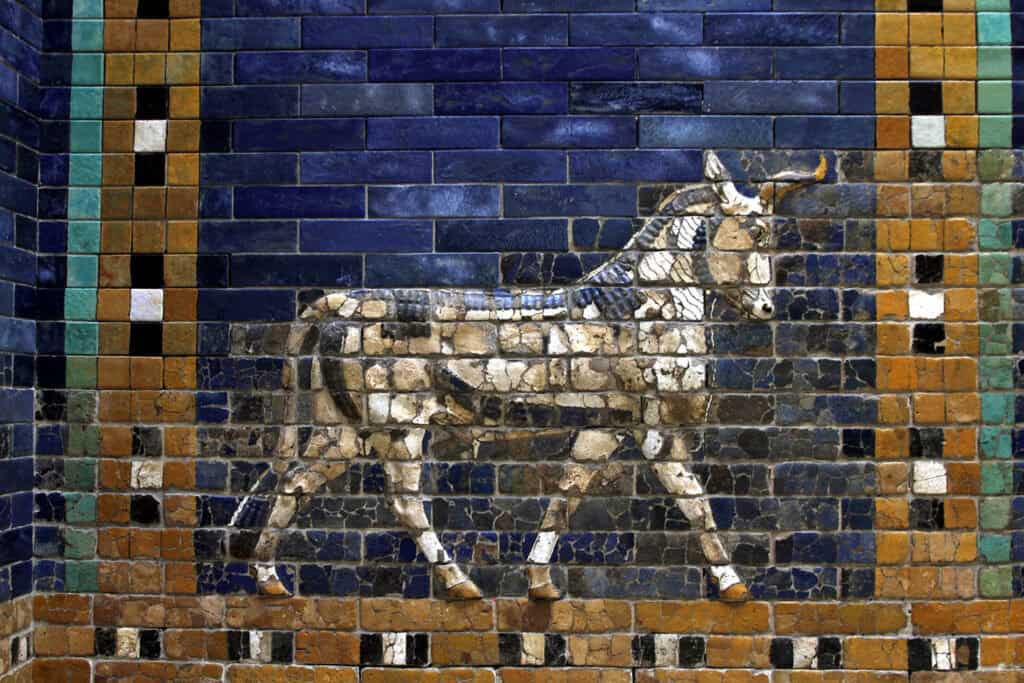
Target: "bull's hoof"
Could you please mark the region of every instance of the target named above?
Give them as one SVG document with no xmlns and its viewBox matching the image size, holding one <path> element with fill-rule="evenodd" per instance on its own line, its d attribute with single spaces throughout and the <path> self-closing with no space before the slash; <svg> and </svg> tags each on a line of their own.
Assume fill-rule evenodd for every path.
<svg viewBox="0 0 1024 683">
<path fill-rule="evenodd" d="M 479 588 L 471 580 L 467 580 L 446 589 L 446 598 L 453 601 L 460 601 L 477 600 L 482 599 L 483 595 Z"/>
<path fill-rule="evenodd" d="M 549 566 L 533 566 L 527 568 L 528 575 L 530 586 L 528 593 L 528 598 L 532 601 L 553 601 L 561 599 L 562 595 L 560 590 L 555 586 L 551 578 Z"/>
<path fill-rule="evenodd" d="M 254 575 L 260 594 L 275 597 L 290 597 L 292 594 L 277 575 L 276 568 L 272 565 L 257 565 L 250 570 Z"/>
<path fill-rule="evenodd" d="M 742 583 L 735 583 L 720 592 L 720 597 L 721 601 L 731 603 L 741 603 L 749 601 L 751 597 L 749 589 Z"/>
</svg>

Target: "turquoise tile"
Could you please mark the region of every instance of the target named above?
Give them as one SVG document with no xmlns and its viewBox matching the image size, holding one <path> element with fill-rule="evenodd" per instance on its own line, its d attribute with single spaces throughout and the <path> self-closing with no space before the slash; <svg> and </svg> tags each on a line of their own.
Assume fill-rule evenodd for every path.
<svg viewBox="0 0 1024 683">
<path fill-rule="evenodd" d="M 984 115 L 979 117 L 979 148 L 1009 148 L 1012 144 L 1012 133 L 1013 117 L 1001 115 Z"/>
<path fill-rule="evenodd" d="M 1011 0 L 976 0 L 975 9 L 980 12 L 983 11 L 1010 11 L 1011 7 Z"/>
<path fill-rule="evenodd" d="M 82 493 L 65 493 L 65 518 L 68 523 L 75 523 L 92 522 L 96 521 L 96 499 L 95 495 Z"/>
<path fill-rule="evenodd" d="M 84 187 L 72 187 L 68 189 L 68 218 L 73 219 L 95 219 L 100 217 L 100 192 L 99 188 Z"/>
<path fill-rule="evenodd" d="M 103 113 L 103 88 L 96 86 L 79 86 L 71 88 L 70 107 L 72 119 L 102 119 Z"/>
<path fill-rule="evenodd" d="M 989 251 L 999 251 L 1009 249 L 1012 245 L 1012 223 L 1005 221 L 995 221 L 988 219 L 982 219 L 979 224 L 979 244 L 982 250 Z"/>
<path fill-rule="evenodd" d="M 68 321 L 65 325 L 65 351 L 68 355 L 83 356 L 93 356 L 98 354 L 98 328 L 97 323 Z"/>
<path fill-rule="evenodd" d="M 72 50 L 77 51 L 103 52 L 103 21 L 98 19 L 77 19 L 72 21 Z"/>
<path fill-rule="evenodd" d="M 96 290 L 91 288 L 67 288 L 65 291 L 65 317 L 69 320 L 83 320 L 90 321 L 95 320 L 96 312 Z"/>
<path fill-rule="evenodd" d="M 982 357 L 979 363 L 980 387 L 983 391 L 1000 390 L 1009 390 L 1013 388 L 1013 371 L 1014 359 L 1010 357 Z"/>
<path fill-rule="evenodd" d="M 1010 285 L 1012 267 L 1009 253 L 984 253 L 979 256 L 979 283 L 984 286 Z"/>
<path fill-rule="evenodd" d="M 990 459 L 1009 459 L 1012 454 L 1012 434 L 1010 430 L 1002 427 L 982 427 L 979 442 L 982 457 Z"/>
<path fill-rule="evenodd" d="M 72 63 L 72 79 L 71 81 L 73 85 L 103 85 L 104 75 L 104 63 L 102 54 L 92 53 L 83 53 L 74 55 Z"/>
<path fill-rule="evenodd" d="M 102 0 L 74 0 L 73 5 L 73 17 L 78 18 L 103 18 L 103 4 Z"/>
<path fill-rule="evenodd" d="M 100 186 L 102 181 L 102 155 L 98 154 L 70 154 L 69 186 Z"/>
<path fill-rule="evenodd" d="M 1012 185 L 995 183 L 982 186 L 982 213 L 987 216 L 1003 217 L 1011 215 L 1012 211 Z"/>
<path fill-rule="evenodd" d="M 1012 424 L 1014 416 L 1014 395 L 1006 393 L 989 393 L 982 395 L 982 419 L 984 424 L 993 424 L 997 425 Z"/>
<path fill-rule="evenodd" d="M 1012 85 L 1011 81 L 995 80 L 978 82 L 978 112 L 988 114 L 1008 114 L 1013 113 Z"/>
<path fill-rule="evenodd" d="M 68 223 L 68 232 L 67 237 L 69 253 L 98 253 L 100 246 L 100 223 L 92 221 L 73 221 Z"/>
<path fill-rule="evenodd" d="M 98 153 L 102 152 L 102 121 L 96 120 L 89 120 L 85 121 L 70 121 L 70 152 Z"/>
<path fill-rule="evenodd" d="M 981 534 L 979 538 L 979 551 L 984 561 L 990 563 L 1001 563 L 1010 561 L 1010 552 L 1011 550 L 1010 537 L 1005 535 Z"/>
<path fill-rule="evenodd" d="M 977 16 L 978 40 L 979 45 L 1009 45 L 1012 41 L 1010 13 L 979 12 Z"/>
<path fill-rule="evenodd" d="M 67 286 L 72 287 L 97 287 L 97 282 L 98 257 L 92 255 L 69 255 L 67 258 Z"/>
</svg>

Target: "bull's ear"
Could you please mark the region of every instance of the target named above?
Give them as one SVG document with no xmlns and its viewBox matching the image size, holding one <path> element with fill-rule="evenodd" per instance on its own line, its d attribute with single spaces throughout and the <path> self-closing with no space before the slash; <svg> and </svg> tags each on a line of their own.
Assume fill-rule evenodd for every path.
<svg viewBox="0 0 1024 683">
<path fill-rule="evenodd" d="M 712 151 L 707 153 L 704 170 L 706 179 L 712 182 L 723 182 L 731 180 L 728 172 L 716 153 Z"/>
</svg>

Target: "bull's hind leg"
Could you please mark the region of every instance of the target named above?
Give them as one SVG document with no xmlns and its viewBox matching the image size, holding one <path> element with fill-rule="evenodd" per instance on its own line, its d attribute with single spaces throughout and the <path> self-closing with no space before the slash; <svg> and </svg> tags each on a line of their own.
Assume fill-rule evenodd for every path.
<svg viewBox="0 0 1024 683">
<path fill-rule="evenodd" d="M 719 589 L 720 598 L 727 602 L 744 602 L 750 598 L 749 591 L 732 566 L 729 554 L 717 532 L 717 526 L 702 484 L 683 462 L 689 459 L 689 453 L 681 439 L 677 437 L 665 437 L 657 432 L 649 431 L 643 445 L 643 454 L 649 459 L 657 459 L 652 468 L 665 488 L 675 499 L 675 503 L 689 522 L 700 531 L 700 541 L 705 559 L 711 564 L 710 572 Z"/>
<path fill-rule="evenodd" d="M 527 560 L 527 571 L 529 582 L 528 599 L 546 601 L 557 600 L 562 597 L 561 592 L 553 583 L 550 570 L 550 562 L 559 537 L 567 529 L 567 501 L 563 498 L 552 498 L 549 502 L 540 526 L 538 534 Z"/>
</svg>

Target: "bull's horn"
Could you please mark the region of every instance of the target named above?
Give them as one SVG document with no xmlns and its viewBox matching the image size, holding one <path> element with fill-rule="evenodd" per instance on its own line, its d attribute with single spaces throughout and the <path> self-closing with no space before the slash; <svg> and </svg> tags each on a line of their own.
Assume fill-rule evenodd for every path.
<svg viewBox="0 0 1024 683">
<path fill-rule="evenodd" d="M 747 197 L 737 189 L 724 165 L 715 152 L 709 152 L 705 165 L 705 174 L 718 198 L 724 213 L 728 215 L 741 215 L 762 214 L 766 212 L 767 203 L 762 202 L 761 197 Z"/>
<path fill-rule="evenodd" d="M 777 182 L 793 182 L 805 184 L 809 183 L 822 182 L 825 178 L 827 174 L 828 165 L 826 156 L 822 153 L 819 157 L 819 164 L 813 172 L 799 171 L 786 171 L 773 175 L 769 180 Z"/>
</svg>

